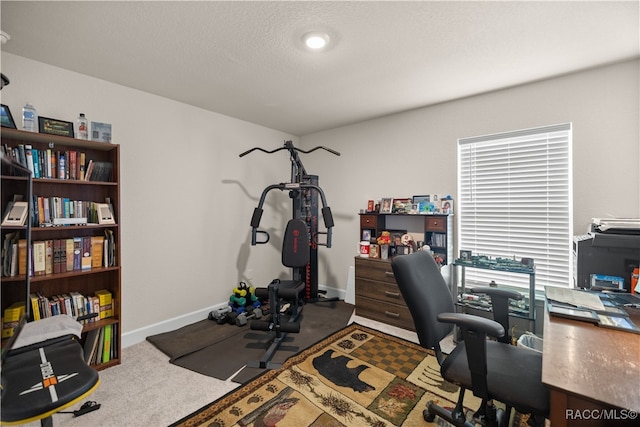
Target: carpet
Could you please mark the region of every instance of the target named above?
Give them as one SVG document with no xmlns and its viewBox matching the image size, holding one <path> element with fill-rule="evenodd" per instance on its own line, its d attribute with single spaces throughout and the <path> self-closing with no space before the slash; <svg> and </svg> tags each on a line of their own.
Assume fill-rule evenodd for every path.
<svg viewBox="0 0 640 427">
<path fill-rule="evenodd" d="M 275 334 L 274 332 L 258 331 L 251 330 L 248 326 L 240 327 L 228 324 L 220 325 L 213 321 L 206 319 L 176 330 L 147 337 L 147 340 L 169 357 L 171 363 L 205 375 L 225 380 L 236 374 L 232 380 L 243 384 L 263 373 L 264 369 L 244 367 L 249 361 L 259 360 L 268 348 Z M 348 323 L 355 307 L 340 301 L 328 301 L 304 305 L 300 316 L 301 328 L 300 333 L 288 333 L 271 360 L 280 363 L 329 335 L 345 327 Z"/>
<path fill-rule="evenodd" d="M 429 400 L 433 400 L 446 407 L 454 407 L 458 392 L 458 387 L 443 380 L 439 372 L 439 366 L 433 353 L 415 344 L 357 324 L 352 324 L 286 361 L 281 369 L 269 371 L 245 385 L 173 424 L 176 427 L 193 427 L 198 426 L 219 427 L 242 426 L 314 427 L 343 426 L 425 426 L 422 412 Z M 480 404 L 480 400 L 468 392 L 464 403 L 471 414 Z M 438 417 L 435 422 L 443 423 Z"/>
</svg>

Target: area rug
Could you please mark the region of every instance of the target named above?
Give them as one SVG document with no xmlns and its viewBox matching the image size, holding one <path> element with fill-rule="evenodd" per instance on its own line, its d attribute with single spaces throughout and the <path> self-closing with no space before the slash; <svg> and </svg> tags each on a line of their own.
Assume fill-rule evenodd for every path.
<svg viewBox="0 0 640 427">
<path fill-rule="evenodd" d="M 263 373 L 264 369 L 244 367 L 248 362 L 261 359 L 274 338 L 275 332 L 257 331 L 251 330 L 248 326 L 240 327 L 228 324 L 219 325 L 214 321 L 205 319 L 176 330 L 147 337 L 147 340 L 169 357 L 171 363 L 205 375 L 225 380 L 229 379 L 233 376 L 232 380 L 243 384 Z M 280 363 L 322 339 L 347 326 L 355 307 L 342 301 L 324 301 L 305 305 L 300 316 L 301 328 L 300 332 L 287 334 L 272 360 Z"/>
<path fill-rule="evenodd" d="M 260 426 L 296 427 L 355 426 L 420 426 L 425 424 L 422 413 L 428 401 L 433 400 L 444 407 L 454 407 L 459 387 L 442 380 L 434 353 L 418 345 L 357 324 L 352 324 L 286 361 L 282 368 L 267 372 L 245 385 L 173 424 L 177 427 L 206 426 L 211 427 Z M 468 392 L 465 401 L 469 416 L 480 406 L 480 400 Z"/>
</svg>

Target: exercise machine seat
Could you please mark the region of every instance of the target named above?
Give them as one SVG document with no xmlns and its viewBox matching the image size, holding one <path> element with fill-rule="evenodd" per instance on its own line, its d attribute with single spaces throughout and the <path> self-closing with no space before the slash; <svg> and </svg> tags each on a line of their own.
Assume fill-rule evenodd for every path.
<svg viewBox="0 0 640 427">
<path fill-rule="evenodd" d="M 43 425 L 52 425 L 51 415 L 78 403 L 92 393 L 98 386 L 100 381 L 98 372 L 85 362 L 83 349 L 73 333 L 60 336 L 51 338 L 45 341 L 9 350 L 2 364 L 1 382 L 2 384 L 0 425 L 16 425 L 41 420 Z M 36 325 L 40 322 L 51 323 L 44 319 L 32 323 Z M 43 422 L 48 419 L 48 423 Z"/>
</svg>

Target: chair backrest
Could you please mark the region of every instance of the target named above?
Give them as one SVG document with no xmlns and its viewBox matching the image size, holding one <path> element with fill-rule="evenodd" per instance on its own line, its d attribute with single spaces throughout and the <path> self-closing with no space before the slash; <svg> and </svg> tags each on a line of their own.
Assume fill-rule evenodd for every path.
<svg viewBox="0 0 640 427">
<path fill-rule="evenodd" d="M 300 219 L 290 219 L 287 224 L 283 241 L 282 254 L 282 263 L 285 267 L 296 268 L 303 267 L 308 264 L 310 257 L 310 238 L 306 223 Z"/>
<path fill-rule="evenodd" d="M 409 255 L 396 256 L 392 263 L 392 267 L 396 281 L 414 321 L 417 334 L 421 345 L 426 348 L 439 350 L 439 342 L 453 330 L 453 325 L 439 322 L 437 318 L 438 314 L 446 312 L 456 312 L 451 293 L 433 257 L 427 251 L 419 251 Z"/>
</svg>

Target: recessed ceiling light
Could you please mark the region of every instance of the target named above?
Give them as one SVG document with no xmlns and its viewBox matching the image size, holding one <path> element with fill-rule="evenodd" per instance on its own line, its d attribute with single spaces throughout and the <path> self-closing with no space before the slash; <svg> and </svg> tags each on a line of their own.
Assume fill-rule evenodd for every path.
<svg viewBox="0 0 640 427">
<path fill-rule="evenodd" d="M 320 50 L 326 47 L 329 41 L 329 37 L 326 33 L 318 32 L 308 32 L 303 37 L 303 42 L 309 49 L 314 50 Z"/>
</svg>

